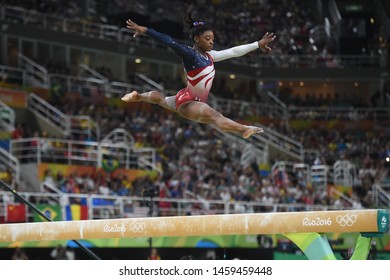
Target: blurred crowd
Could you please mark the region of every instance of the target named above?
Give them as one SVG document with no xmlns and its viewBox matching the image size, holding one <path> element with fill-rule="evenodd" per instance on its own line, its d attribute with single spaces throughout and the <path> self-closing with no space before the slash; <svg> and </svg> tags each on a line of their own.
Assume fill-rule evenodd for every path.
<svg viewBox="0 0 390 280">
<path fill-rule="evenodd" d="M 131 110 L 121 109 L 111 105 L 96 105 L 84 104 L 78 100 L 59 103 L 67 105 L 58 108 L 70 114 L 83 114 L 91 116 L 100 125 L 103 135 L 118 127 L 127 129 L 135 138 L 135 147 L 156 147 L 158 162 L 163 171 L 156 181 L 146 177 L 141 177 L 132 182 L 124 175 L 106 177 L 99 175 L 73 173 L 67 177 L 62 174 L 45 174 L 44 181 L 48 180 L 63 192 L 126 196 L 142 196 L 146 187 L 156 187 L 161 198 L 182 198 L 190 196 L 197 199 L 245 202 L 259 202 L 271 205 L 275 203 L 297 203 L 327 205 L 338 205 L 340 201 L 331 197 L 326 189 L 319 190 L 313 187 L 309 179 L 303 179 L 300 173 L 283 174 L 284 178 L 280 180 L 280 174 L 271 172 L 261 175 L 258 166 L 252 164 L 245 166 L 241 165 L 242 148 L 236 143 L 232 143 L 218 137 L 213 129 L 206 125 L 190 122 L 157 107 L 151 111 L 142 110 L 142 106 Z M 343 131 L 317 128 L 298 131 L 290 130 L 289 135 L 302 142 L 305 148 L 319 150 L 319 156 L 308 159 L 306 163 L 310 165 L 333 165 L 337 159 L 348 159 L 356 168 L 352 197 L 368 208 L 372 202 L 370 197 L 372 184 L 384 182 L 390 178 L 389 169 L 385 164 L 384 158 L 390 149 L 390 143 L 384 135 L 357 130 Z M 33 135 L 41 137 L 50 137 L 36 132 L 25 130 L 19 125 L 12 137 L 28 137 Z M 172 203 L 165 202 L 160 205 L 162 209 L 176 206 Z M 252 211 L 238 203 L 236 211 Z M 282 133 L 287 133 L 280 127 L 274 126 Z"/>
<path fill-rule="evenodd" d="M 277 53 L 282 55 L 303 54 L 307 55 L 314 54 L 336 54 L 336 49 L 325 33 L 321 10 L 316 6 L 316 2 L 303 2 L 299 0 L 283 0 L 276 3 L 270 0 L 247 0 L 243 1 L 225 0 L 213 0 L 211 5 L 207 0 L 197 0 L 197 4 L 199 17 L 207 21 L 216 31 L 217 38 L 216 43 L 217 48 L 222 48 L 253 41 L 267 32 L 273 32 L 278 35 L 278 39 L 275 43 L 275 49 Z M 188 6 L 195 1 L 184 1 L 174 0 L 168 1 L 146 0 L 125 1 L 121 0 L 111 1 L 102 0 L 72 1 L 56 0 L 52 1 L 44 0 L 19 0 L 15 1 L 7 0 L 3 3 L 14 6 L 19 6 L 31 11 L 54 15 L 64 18 L 80 19 L 80 21 L 85 21 L 105 24 L 124 25 L 124 16 L 143 16 L 143 25 L 161 26 L 165 23 L 169 26 L 181 24 Z M 377 31 L 366 36 L 374 36 L 362 50 L 362 54 L 377 53 L 379 49 L 386 50 L 386 42 L 379 43 Z M 177 34 L 169 34 L 179 39 L 189 40 L 176 28 L 171 28 Z"/>
</svg>

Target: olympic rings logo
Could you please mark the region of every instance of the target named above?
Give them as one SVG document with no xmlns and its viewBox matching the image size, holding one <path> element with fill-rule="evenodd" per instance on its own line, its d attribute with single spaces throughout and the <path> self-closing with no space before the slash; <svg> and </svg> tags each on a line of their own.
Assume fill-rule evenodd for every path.
<svg viewBox="0 0 390 280">
<path fill-rule="evenodd" d="M 135 233 L 140 233 L 144 231 L 145 229 L 145 223 L 131 223 L 129 226 L 129 230 Z"/>
<path fill-rule="evenodd" d="M 336 218 L 336 222 L 341 226 L 343 227 L 346 226 L 350 227 L 351 226 L 357 221 L 357 215 L 338 215 Z"/>
</svg>

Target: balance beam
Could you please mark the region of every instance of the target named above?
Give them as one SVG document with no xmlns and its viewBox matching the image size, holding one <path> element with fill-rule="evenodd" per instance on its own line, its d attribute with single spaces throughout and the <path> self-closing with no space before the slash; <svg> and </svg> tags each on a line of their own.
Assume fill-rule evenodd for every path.
<svg viewBox="0 0 390 280">
<path fill-rule="evenodd" d="M 331 232 L 387 232 L 389 224 L 389 213 L 385 210 L 350 210 L 346 211 L 326 211 L 265 213 L 218 215 L 186 216 L 142 218 L 131 218 L 95 220 L 45 222 L 10 224 L 0 224 L 0 242 L 59 240 L 72 240 L 106 238 L 126 238 L 184 236 L 225 235 L 242 235 L 275 234 L 312 232 L 326 233 Z"/>
</svg>

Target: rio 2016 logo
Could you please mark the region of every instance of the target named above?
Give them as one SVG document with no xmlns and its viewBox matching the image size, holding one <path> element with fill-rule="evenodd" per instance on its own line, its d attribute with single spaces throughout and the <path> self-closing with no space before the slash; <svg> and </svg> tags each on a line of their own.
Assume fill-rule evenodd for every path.
<svg viewBox="0 0 390 280">
<path fill-rule="evenodd" d="M 331 226 L 332 224 L 331 218 L 330 217 L 326 219 L 322 219 L 319 217 L 317 217 L 312 219 L 308 218 L 304 218 L 303 221 L 303 226 Z"/>
<path fill-rule="evenodd" d="M 128 231 L 126 230 L 128 230 L 134 233 L 141 233 L 145 230 L 146 226 L 145 223 L 132 222 L 128 226 L 127 228 L 125 224 L 119 225 L 116 224 L 112 225 L 107 225 L 109 224 L 104 225 L 103 232 L 112 233 L 123 233 Z"/>
<path fill-rule="evenodd" d="M 111 226 L 106 224 L 103 229 L 103 232 L 126 232 L 126 226 L 122 224 L 122 225 L 119 226 L 115 224 L 116 225 Z"/>
</svg>

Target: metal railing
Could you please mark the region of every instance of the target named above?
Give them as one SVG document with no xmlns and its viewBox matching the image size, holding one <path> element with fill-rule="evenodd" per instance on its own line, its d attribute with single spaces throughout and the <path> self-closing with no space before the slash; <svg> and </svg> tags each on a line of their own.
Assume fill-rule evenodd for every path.
<svg viewBox="0 0 390 280">
<path fill-rule="evenodd" d="M 150 86 L 142 85 L 137 85 L 128 83 L 113 81 L 111 82 L 105 79 L 101 79 L 94 77 L 85 77 L 75 76 L 60 74 L 49 74 L 49 84 L 51 88 L 58 86 L 60 86 L 60 90 L 64 92 L 80 92 L 84 98 L 94 98 L 95 100 L 100 97 L 106 96 L 112 98 L 120 98 L 125 94 L 134 90 L 141 92 L 151 90 Z"/>
<path fill-rule="evenodd" d="M 0 75 L 3 81 L 9 84 L 24 85 L 28 84 L 27 83 L 27 75 L 25 70 L 24 69 L 10 66 L 0 65 Z"/>
<path fill-rule="evenodd" d="M 275 118 L 283 118 L 285 115 L 285 110 L 279 106 L 274 106 L 258 102 L 249 102 L 241 100 L 238 100 L 223 98 L 212 96 L 212 98 L 216 104 L 216 108 L 221 112 L 226 115 L 235 115 L 233 116 L 244 118 L 249 115 L 263 116 L 267 116 Z"/>
<path fill-rule="evenodd" d="M 132 91 L 144 92 L 147 91 L 146 87 L 144 86 L 136 85 L 122 82 L 118 82 L 114 81 L 110 83 L 110 91 L 108 97 L 119 98 Z"/>
<path fill-rule="evenodd" d="M 316 158 L 320 155 L 320 150 L 318 149 L 305 149 L 303 150 L 304 154 L 304 162 L 308 162 L 313 163 Z"/>
<path fill-rule="evenodd" d="M 304 151 L 302 143 L 276 131 L 270 128 L 263 127 L 264 133 L 257 134 L 253 135 L 254 138 L 263 140 L 263 141 L 272 146 L 296 159 L 297 161 L 302 162 L 304 159 Z M 260 123 L 256 125 L 261 126 Z"/>
<path fill-rule="evenodd" d="M 306 185 L 310 183 L 315 191 L 321 191 L 325 190 L 328 184 L 334 184 L 333 167 L 326 165 L 313 165 L 302 162 L 277 161 L 272 165 L 271 170 L 273 172 L 287 172 L 287 174 L 294 174 L 298 177 L 298 181 L 302 179 Z"/>
<path fill-rule="evenodd" d="M 270 91 L 267 91 L 267 96 L 272 100 L 275 105 L 275 107 L 280 107 L 281 112 L 285 112 L 284 113 L 283 115 L 287 115 L 286 114 L 287 105 L 283 102 L 274 94 Z"/>
<path fill-rule="evenodd" d="M 372 193 L 374 204 L 379 208 L 386 209 L 390 209 L 390 183 L 385 183 L 383 184 L 374 184 L 372 188 Z"/>
<path fill-rule="evenodd" d="M 348 187 L 352 187 L 354 182 L 354 178 L 358 177 L 357 176 L 356 168 L 355 167 L 350 161 L 346 160 L 337 160 L 333 165 L 333 175 L 334 179 L 333 180 L 336 185 L 338 185 Z"/>
<path fill-rule="evenodd" d="M 20 163 L 58 163 L 72 165 L 86 165 L 102 167 L 104 161 L 109 160 L 114 160 L 118 162 L 118 167 L 128 169 L 134 169 L 153 170 L 156 166 L 156 152 L 154 148 L 134 148 L 127 143 L 123 143 L 119 142 L 115 143 L 111 142 L 77 141 L 52 138 L 42 138 L 36 137 L 34 138 L 28 138 L 12 140 L 10 146 L 10 152 L 18 159 Z"/>
<path fill-rule="evenodd" d="M 149 90 L 156 90 L 156 89 L 161 92 L 164 92 L 164 87 L 159 84 L 146 76 L 144 74 L 140 73 L 135 73 L 136 77 L 141 80 L 141 84 L 144 84 L 148 89 Z"/>
<path fill-rule="evenodd" d="M 244 118 L 249 115 L 266 116 L 273 118 L 287 119 L 293 119 L 297 118 L 302 119 L 318 119 L 325 120 L 338 119 L 351 121 L 368 120 L 374 121 L 376 123 L 381 121 L 390 119 L 390 107 L 380 107 L 376 108 L 366 107 L 316 107 L 302 107 L 290 106 L 286 107 L 280 106 L 274 106 L 258 102 L 248 102 L 246 101 L 222 98 L 211 95 L 211 98 L 214 106 L 221 112 L 226 115 L 232 114 L 232 115 Z"/>
<path fill-rule="evenodd" d="M 133 147 L 135 140 L 133 136 L 126 129 L 117 128 L 112 131 L 105 136 L 101 142 L 101 146 L 107 151 L 107 155 L 109 158 L 111 153 L 114 153 L 114 158 L 118 159 L 122 166 L 126 166 L 128 168 L 132 168 L 137 167 L 146 170 L 155 170 L 160 172 L 160 168 L 157 167 L 156 158 L 156 152 L 155 148 L 147 148 L 147 147 L 135 149 Z M 126 153 L 127 157 L 123 157 L 122 153 Z"/>
<path fill-rule="evenodd" d="M 48 88 L 49 85 L 48 80 L 48 73 L 47 69 L 37 63 L 29 58 L 20 53 L 18 54 L 19 60 L 19 66 L 23 69 L 25 70 L 26 75 L 26 79 L 29 84 L 35 86 Z"/>
<path fill-rule="evenodd" d="M 51 124 L 55 127 L 61 132 L 65 135 L 69 135 L 70 129 L 70 121 L 69 117 L 58 109 L 47 102 L 35 94 L 31 92 L 28 96 L 28 109 L 30 110 L 43 120 Z"/>
<path fill-rule="evenodd" d="M 330 193 L 337 197 L 342 201 L 342 205 L 348 205 L 353 208 L 355 209 L 359 209 L 359 208 L 363 209 L 364 208 L 359 201 L 357 201 L 353 199 L 341 192 L 334 188 L 330 188 Z"/>
<path fill-rule="evenodd" d="M 79 92 L 82 96 L 86 98 L 91 97 L 97 98 L 100 96 L 109 96 L 110 93 L 109 84 L 107 81 L 95 78 L 90 78 L 60 74 L 48 74 L 49 80 L 49 88 L 55 88 L 56 86 L 60 86 L 60 90 L 64 92 Z"/>
<path fill-rule="evenodd" d="M 68 135 L 81 136 L 87 139 L 100 140 L 100 127 L 88 116 L 80 115 L 82 116 L 68 115 L 65 114 L 55 107 L 46 101 L 35 94 L 30 92 L 28 99 L 28 108 L 33 112 L 39 117 L 49 123 L 56 128 L 66 136 Z"/>
<path fill-rule="evenodd" d="M 82 136 L 84 140 L 85 139 L 100 141 L 100 128 L 96 122 L 92 120 L 93 119 L 88 116 L 82 115 L 77 116 L 73 115 L 72 116 L 68 116 L 70 124 L 70 129 L 69 134 L 77 136 Z"/>
<path fill-rule="evenodd" d="M 109 79 L 98 72 L 87 65 L 83 63 L 80 63 L 79 66 L 80 70 L 84 72 L 87 76 L 91 76 L 92 74 L 92 77 L 99 79 L 107 83 L 108 83 Z"/>
<path fill-rule="evenodd" d="M 292 119 L 298 118 L 301 119 L 318 119 L 325 120 L 338 119 L 352 121 L 367 120 L 371 120 L 377 122 L 390 119 L 390 107 L 374 108 L 367 107 L 365 108 L 343 107 L 298 107 L 290 106 L 288 109 L 289 118 Z"/>
<path fill-rule="evenodd" d="M 1 148 L 0 149 L 0 166 L 0 170 L 6 171 L 10 171 L 15 177 L 16 182 L 20 182 L 20 165 L 18 159 L 13 155 L 5 150 Z"/>
<path fill-rule="evenodd" d="M 224 132 L 216 126 L 212 125 L 216 132 L 216 136 L 227 141 L 231 144 L 235 144 L 239 147 L 242 152 L 241 159 L 240 158 L 241 165 L 245 166 L 249 166 L 250 164 L 254 162 L 258 163 L 267 162 L 268 158 L 268 146 L 262 141 L 255 141 L 250 138 L 248 139 L 243 139 L 242 136 Z"/>
<path fill-rule="evenodd" d="M 14 130 L 15 124 L 15 114 L 14 110 L 0 100 L 0 128 L 4 131 L 11 132 Z"/>
<path fill-rule="evenodd" d="M 329 180 L 328 181 L 329 175 L 329 167 L 326 165 L 312 165 L 311 168 L 310 172 L 311 176 L 311 182 L 314 189 L 320 189 L 325 190 L 327 187 Z"/>
<path fill-rule="evenodd" d="M 133 136 L 127 130 L 120 128 L 118 128 L 113 130 L 105 136 L 102 140 L 102 142 L 113 143 L 125 143 L 130 146 L 132 146 L 135 144 L 135 140 Z"/>
</svg>

